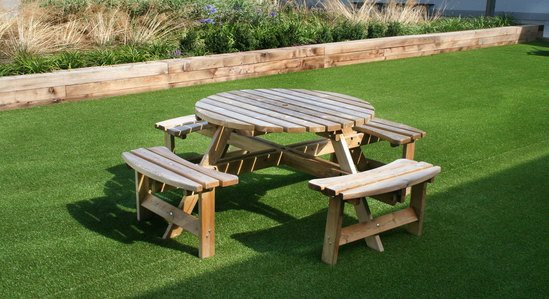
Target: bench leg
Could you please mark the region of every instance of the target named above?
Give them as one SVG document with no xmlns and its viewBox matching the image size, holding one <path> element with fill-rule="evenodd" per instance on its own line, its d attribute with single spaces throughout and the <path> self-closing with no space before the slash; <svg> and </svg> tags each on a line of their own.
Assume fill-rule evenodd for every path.
<svg viewBox="0 0 549 299">
<path fill-rule="evenodd" d="M 136 202 L 137 220 L 140 221 L 148 219 L 153 214 L 149 210 L 145 208 L 141 205 L 151 193 L 152 192 L 151 188 L 153 183 L 149 178 L 144 175 L 139 173 L 136 170 L 135 174 L 136 198 Z"/>
<path fill-rule="evenodd" d="M 165 147 L 167 147 L 170 151 L 174 152 L 175 146 L 175 137 L 172 135 L 166 132 L 164 132 L 164 141 Z"/>
<path fill-rule="evenodd" d="M 426 191 L 428 182 L 423 182 L 412 187 L 411 196 L 410 206 L 415 212 L 417 216 L 418 221 L 411 223 L 406 226 L 406 230 L 412 234 L 420 236 L 423 231 L 423 225 L 425 205 Z"/>
<path fill-rule="evenodd" d="M 201 193 L 198 200 L 199 208 L 199 220 L 200 224 L 199 237 L 199 258 L 207 258 L 215 255 L 215 190 L 212 191 Z"/>
<path fill-rule="evenodd" d="M 335 265 L 337 261 L 341 231 L 343 215 L 343 210 L 344 204 L 342 200 L 330 197 L 325 231 L 325 235 L 323 247 L 322 257 L 322 261 L 326 263 L 331 265 Z"/>
<path fill-rule="evenodd" d="M 353 133 L 353 130 L 344 129 L 342 134 L 338 135 L 339 139 L 333 140 L 332 141 L 336 157 L 340 165 L 341 169 L 352 173 L 356 173 L 358 172 L 354 162 L 353 156 L 348 147 L 345 137 Z M 363 223 L 371 221 L 373 218 L 366 201 L 361 199 L 357 202 L 355 202 L 354 207 L 360 222 Z M 381 252 L 384 250 L 379 235 L 369 237 L 365 238 L 367 246 L 377 251 Z M 363 153 L 355 151 L 355 158 L 358 158 L 358 155 L 363 155 Z"/>
<path fill-rule="evenodd" d="M 403 145 L 403 151 L 402 158 L 412 160 L 414 160 L 415 152 L 415 141 L 413 141 L 411 142 Z M 411 190 L 411 188 L 407 188 L 405 194 L 402 194 L 405 196 L 410 194 Z M 403 197 L 399 200 L 401 203 L 404 202 L 404 197 Z"/>
<path fill-rule="evenodd" d="M 415 142 L 413 141 L 411 142 L 403 145 L 403 153 L 402 158 L 407 159 L 413 160 L 414 159 L 415 151 Z"/>
</svg>

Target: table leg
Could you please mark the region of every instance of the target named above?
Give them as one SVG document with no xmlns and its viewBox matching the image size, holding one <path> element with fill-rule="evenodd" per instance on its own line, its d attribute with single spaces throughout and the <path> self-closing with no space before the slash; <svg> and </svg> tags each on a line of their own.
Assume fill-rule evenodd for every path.
<svg viewBox="0 0 549 299">
<path fill-rule="evenodd" d="M 344 129 L 342 133 L 334 136 L 332 140 L 337 160 L 342 170 L 352 173 L 358 173 L 354 161 L 346 141 L 345 137 L 354 131 Z M 366 200 L 365 198 L 353 203 L 358 218 L 361 223 L 369 222 L 373 218 Z M 367 246 L 377 251 L 382 252 L 384 249 L 381 241 L 379 235 L 376 235 L 365 238 Z"/>
<path fill-rule="evenodd" d="M 206 152 L 201 161 L 200 165 L 205 166 L 215 165 L 215 164 L 223 155 L 226 152 L 229 138 L 232 130 L 224 127 L 218 127 L 212 137 L 212 141 L 209 146 Z"/>
</svg>

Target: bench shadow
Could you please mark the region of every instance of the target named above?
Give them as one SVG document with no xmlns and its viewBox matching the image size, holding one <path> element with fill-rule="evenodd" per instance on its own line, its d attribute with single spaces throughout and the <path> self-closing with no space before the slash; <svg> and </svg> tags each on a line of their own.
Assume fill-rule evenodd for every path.
<svg viewBox="0 0 549 299">
<path fill-rule="evenodd" d="M 120 164 L 105 170 L 114 176 L 104 184 L 104 196 L 73 202 L 66 205 L 69 214 L 83 226 L 106 237 L 123 243 L 130 244 L 137 242 L 147 242 L 168 248 L 193 254 L 197 254 L 198 250 L 194 247 L 185 245 L 176 240 L 165 240 L 161 238 L 166 228 L 166 222 L 155 216 L 145 221 L 137 222 L 135 210 L 134 171 L 124 164 Z M 240 183 L 235 186 L 216 189 L 216 212 L 231 210 L 244 210 L 268 217 L 279 223 L 283 223 L 295 220 L 293 216 L 263 203 L 260 201 L 267 191 L 308 179 L 306 175 L 295 173 L 283 175 L 259 174 L 255 173 L 240 175 Z M 161 197 L 176 205 L 182 197 L 182 190 L 176 190 L 162 193 Z"/>
<path fill-rule="evenodd" d="M 537 47 L 532 50 L 527 52 L 528 55 L 545 56 L 549 56 L 549 42 L 537 41 L 532 42 L 528 43 L 530 45 L 535 46 Z"/>
<path fill-rule="evenodd" d="M 425 234 L 419 238 L 399 229 L 381 234 L 386 252 L 380 253 L 368 249 L 362 241 L 341 247 L 337 266 L 331 268 L 320 261 L 326 213 L 326 208 L 309 216 L 261 230 L 235 233 L 231 237 L 250 250 L 249 257 L 221 268 L 217 267 L 210 272 L 181 279 L 171 285 L 159 288 L 141 296 L 147 298 L 186 296 L 239 297 L 261 294 L 271 297 L 291 297 L 305 294 L 316 297 L 357 297 L 357 290 L 367 290 L 369 297 L 401 297 L 403 287 L 395 287 L 395 282 L 406 282 L 407 296 L 430 294 L 435 297 L 450 295 L 481 294 L 502 295 L 529 290 L 531 296 L 541 295 L 547 290 L 544 275 L 531 275 L 543 273 L 547 263 L 540 263 L 539 256 L 546 246 L 539 239 L 546 232 L 547 216 L 547 203 L 539 196 L 549 193 L 549 155 L 520 165 L 494 173 L 486 177 L 435 192 L 431 185 L 427 198 Z M 220 248 L 216 255 L 231 255 L 230 250 L 243 250 L 234 245 Z M 443 175 L 434 185 L 445 183 Z M 355 221 L 346 215 L 345 221 Z"/>
<path fill-rule="evenodd" d="M 528 55 L 547 56 L 549 56 L 549 50 L 546 50 L 536 49 L 532 51 L 530 51 L 529 50 Z"/>
</svg>

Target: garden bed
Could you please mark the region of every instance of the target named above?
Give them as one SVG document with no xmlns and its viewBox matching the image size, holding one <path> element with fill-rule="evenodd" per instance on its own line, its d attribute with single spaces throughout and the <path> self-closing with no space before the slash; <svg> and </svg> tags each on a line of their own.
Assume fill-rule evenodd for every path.
<svg viewBox="0 0 549 299">
<path fill-rule="evenodd" d="M 70 70 L 41 74 L 0 77 L 0 110 L 89 98 L 127 94 L 185 86 L 299 71 L 375 61 L 422 56 L 531 41 L 539 37 L 539 25 L 526 25 L 454 32 L 392 37 L 292 47 L 195 57 Z"/>
</svg>

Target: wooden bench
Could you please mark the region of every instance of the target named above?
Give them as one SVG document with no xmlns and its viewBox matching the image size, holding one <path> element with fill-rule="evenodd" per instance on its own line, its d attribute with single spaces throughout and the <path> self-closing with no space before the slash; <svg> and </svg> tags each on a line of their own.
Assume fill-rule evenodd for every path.
<svg viewBox="0 0 549 299">
<path fill-rule="evenodd" d="M 167 147 L 153 147 L 151 148 L 141 148 L 123 153 L 122 157 L 129 166 L 135 170 L 136 199 L 137 215 L 138 221 L 142 220 L 154 213 L 165 219 L 169 224 L 163 238 L 172 238 L 179 235 L 184 229 L 199 238 L 199 258 L 205 258 L 215 255 L 215 188 L 230 186 L 238 183 L 238 176 L 222 173 L 215 170 L 191 163 L 174 154 Z M 171 188 L 179 188 L 186 191 L 178 207 L 173 206 L 154 195 L 155 192 L 161 192 Z M 192 215 L 192 209 L 198 202 L 198 218 Z"/>
<path fill-rule="evenodd" d="M 197 120 L 196 115 L 188 115 L 186 116 L 170 119 L 156 123 L 154 128 L 164 131 L 164 145 L 168 148 L 173 152 L 175 147 L 175 137 L 185 139 L 188 134 L 206 129 L 210 127 L 207 121 Z"/>
<path fill-rule="evenodd" d="M 355 130 L 365 134 L 363 144 L 368 144 L 380 141 L 388 141 L 393 146 L 403 146 L 403 151 L 402 158 L 413 160 L 415 153 L 415 141 L 423 138 L 427 133 L 423 131 L 410 126 L 378 118 L 374 118 L 365 124 L 352 128 Z"/>
<path fill-rule="evenodd" d="M 378 236 L 379 233 L 405 225 L 409 232 L 420 236 L 423 229 L 426 189 L 427 183 L 432 181 L 435 176 L 441 171 L 440 167 L 423 162 L 404 159 L 400 159 L 375 169 L 359 173 L 336 177 L 311 180 L 308 185 L 312 189 L 317 190 L 330 197 L 323 249 L 322 259 L 325 263 L 333 265 L 337 262 L 339 246 L 364 238 L 369 246 L 379 251 L 384 251 Z M 342 228 L 344 202 L 349 202 L 356 205 L 362 204 L 364 198 L 404 189 L 412 186 L 410 207 L 385 215 Z M 376 242 L 371 238 L 378 238 L 374 240 L 379 244 L 377 248 L 370 245 Z"/>
</svg>

